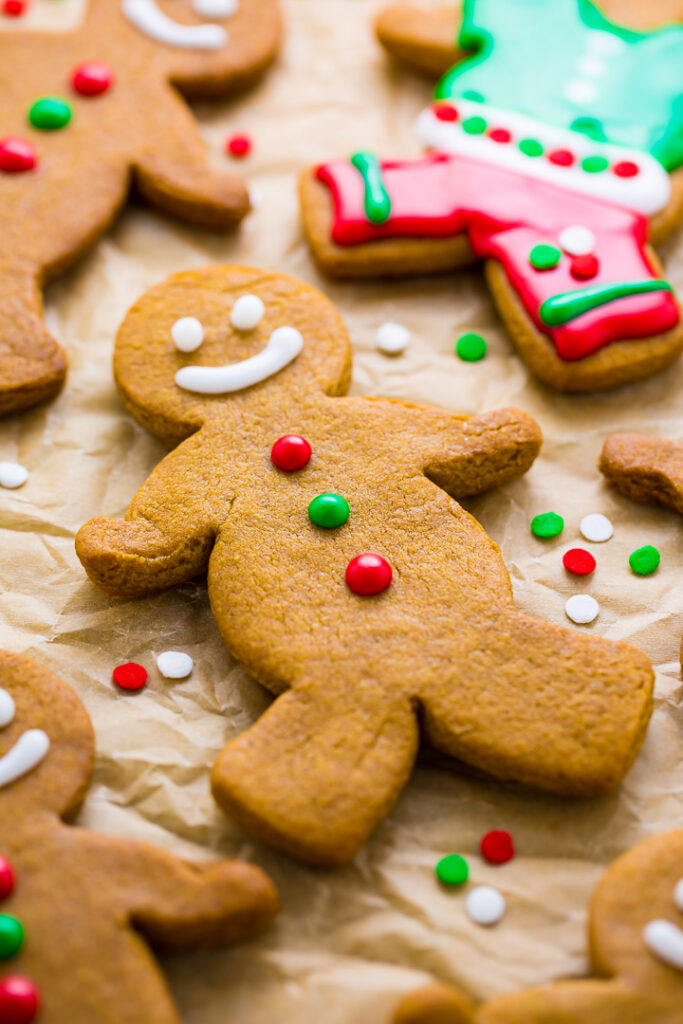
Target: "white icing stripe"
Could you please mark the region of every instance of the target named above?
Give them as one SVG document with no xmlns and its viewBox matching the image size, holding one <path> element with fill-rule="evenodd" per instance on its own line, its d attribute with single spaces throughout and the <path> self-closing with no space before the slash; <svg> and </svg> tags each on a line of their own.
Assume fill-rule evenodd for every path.
<svg viewBox="0 0 683 1024">
<path fill-rule="evenodd" d="M 11 695 L 5 690 L 0 688 L 0 729 L 11 723 L 15 715 L 15 703 Z"/>
<path fill-rule="evenodd" d="M 683 970 L 683 931 L 670 921 L 663 919 L 657 919 L 649 922 L 644 928 L 643 937 L 647 947 L 657 958 L 679 970 Z"/>
<path fill-rule="evenodd" d="M 589 194 L 649 215 L 665 207 L 672 193 L 669 176 L 662 166 L 648 153 L 592 140 L 581 133 L 548 125 L 518 113 L 455 97 L 452 101 L 460 116 L 457 122 L 440 121 L 429 107 L 418 116 L 417 132 L 424 144 L 434 149 L 463 155 L 508 168 L 529 177 L 547 181 L 570 190 Z M 536 138 L 546 150 L 569 149 L 578 160 L 572 167 L 552 165 L 545 156 L 531 157 L 519 150 L 516 142 L 525 138 Z M 593 155 L 604 156 L 611 165 L 629 160 L 639 167 L 639 174 L 630 178 L 622 178 L 607 170 L 597 173 L 586 172 L 580 166 L 581 159 Z M 509 143 L 498 143 L 485 134 L 469 134 L 462 129 L 462 121 L 473 116 L 485 117 L 490 128 L 500 127 L 509 129 L 513 138 Z"/>
<path fill-rule="evenodd" d="M 24 733 L 6 755 L 0 758 L 0 788 L 8 785 L 34 769 L 46 756 L 50 747 L 50 739 L 43 730 L 33 729 Z"/>
<path fill-rule="evenodd" d="M 237 391 L 263 381 L 277 373 L 295 359 L 303 349 L 303 339 L 298 330 L 290 327 L 280 327 L 273 332 L 265 348 L 259 353 L 238 363 L 217 367 L 195 366 L 187 366 L 176 372 L 175 381 L 178 386 L 186 390 L 203 394 L 220 394 Z"/>
<path fill-rule="evenodd" d="M 215 24 L 195 25 L 184 25 L 174 21 L 161 11 L 154 0 L 122 0 L 122 11 L 128 20 L 149 37 L 161 43 L 180 48 L 212 50 L 221 49 L 227 42 L 227 32 L 223 27 Z"/>
</svg>

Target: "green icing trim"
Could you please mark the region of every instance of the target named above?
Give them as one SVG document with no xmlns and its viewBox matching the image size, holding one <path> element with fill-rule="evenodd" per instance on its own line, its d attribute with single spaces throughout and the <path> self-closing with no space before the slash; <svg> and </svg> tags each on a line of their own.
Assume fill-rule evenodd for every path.
<svg viewBox="0 0 683 1024">
<path fill-rule="evenodd" d="M 540 318 L 547 325 L 553 327 L 565 324 L 587 312 L 618 299 L 640 294 L 662 291 L 673 291 L 672 286 L 666 281 L 657 279 L 648 281 L 618 282 L 602 285 L 597 285 L 580 290 L 558 294 L 543 302 L 539 311 Z"/>
<path fill-rule="evenodd" d="M 373 153 L 362 151 L 354 154 L 351 158 L 352 165 L 358 170 L 362 177 L 365 191 L 364 204 L 366 216 L 373 224 L 381 224 L 387 221 L 391 213 L 391 200 L 383 181 L 379 162 Z"/>
</svg>

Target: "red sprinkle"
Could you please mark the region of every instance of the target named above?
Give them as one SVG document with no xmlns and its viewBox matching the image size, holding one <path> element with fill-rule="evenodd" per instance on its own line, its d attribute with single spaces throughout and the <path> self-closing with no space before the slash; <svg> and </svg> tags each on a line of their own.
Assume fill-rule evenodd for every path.
<svg viewBox="0 0 683 1024">
<path fill-rule="evenodd" d="M 612 168 L 614 174 L 623 178 L 629 178 L 638 175 L 639 171 L 638 165 L 631 161 L 621 161 Z"/>
<path fill-rule="evenodd" d="M 458 112 L 455 106 L 447 102 L 438 102 L 432 105 L 432 110 L 437 119 L 447 122 L 454 122 L 458 120 L 459 116 Z"/>
<path fill-rule="evenodd" d="M 369 553 L 357 556 L 348 564 L 346 572 L 346 582 L 350 590 L 360 596 L 373 596 L 381 593 L 389 587 L 392 581 L 392 569 L 388 562 L 381 556 Z"/>
<path fill-rule="evenodd" d="M 20 138 L 10 136 L 0 139 L 0 171 L 7 173 L 19 173 L 34 169 L 37 164 L 37 156 L 32 144 Z"/>
<path fill-rule="evenodd" d="M 142 665 L 130 662 L 116 667 L 112 672 L 113 681 L 121 688 L 128 691 L 139 691 L 145 686 L 148 677 L 148 673 Z"/>
<path fill-rule="evenodd" d="M 2 7 L 3 12 L 6 16 L 13 17 L 18 17 L 24 14 L 28 7 L 27 0 L 3 0 Z"/>
<path fill-rule="evenodd" d="M 75 68 L 71 74 L 71 83 L 75 91 L 83 96 L 91 97 L 99 95 L 107 91 L 112 85 L 114 81 L 114 75 L 112 69 L 106 64 L 95 61 L 86 61 Z"/>
<path fill-rule="evenodd" d="M 570 271 L 573 277 L 580 280 L 589 279 L 597 275 L 599 268 L 599 262 L 596 256 L 592 254 L 571 257 Z"/>
<path fill-rule="evenodd" d="M 0 1024 L 30 1024 L 35 1020 L 40 1008 L 40 997 L 36 986 L 28 979 L 20 975 L 7 976 L 0 981 Z"/>
<path fill-rule="evenodd" d="M 283 435 L 274 444 L 271 451 L 271 461 L 276 468 L 285 472 L 293 472 L 304 468 L 310 461 L 312 454 L 311 444 L 302 435 Z"/>
<path fill-rule="evenodd" d="M 512 136 L 510 131 L 504 128 L 494 128 L 489 133 L 489 137 L 494 141 L 501 143 L 510 143 Z"/>
<path fill-rule="evenodd" d="M 587 550 L 580 548 L 567 550 L 563 557 L 563 564 L 566 569 L 573 574 L 582 576 L 592 573 L 596 567 L 596 561 L 593 555 Z"/>
<path fill-rule="evenodd" d="M 480 850 L 483 858 L 493 864 L 503 864 L 508 862 L 514 858 L 515 854 L 514 842 L 510 833 L 503 830 L 492 830 L 483 837 L 480 843 Z"/>
<path fill-rule="evenodd" d="M 225 146 L 226 150 L 231 156 L 238 158 L 244 158 L 252 151 L 252 141 L 249 135 L 245 134 L 235 134 L 227 138 Z"/>
<path fill-rule="evenodd" d="M 0 900 L 4 900 L 10 897 L 14 890 L 16 883 L 16 878 L 14 870 L 10 861 L 3 857 L 0 857 Z"/>
<path fill-rule="evenodd" d="M 550 162 L 556 165 L 568 167 L 574 163 L 575 158 L 571 151 L 564 149 L 558 149 L 548 153 L 547 157 Z"/>
</svg>

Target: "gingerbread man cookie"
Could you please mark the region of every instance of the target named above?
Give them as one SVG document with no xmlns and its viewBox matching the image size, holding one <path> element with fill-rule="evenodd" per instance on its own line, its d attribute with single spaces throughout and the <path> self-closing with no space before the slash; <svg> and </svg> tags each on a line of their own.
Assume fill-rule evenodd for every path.
<svg viewBox="0 0 683 1024">
<path fill-rule="evenodd" d="M 650 712 L 652 673 L 646 657 L 625 645 L 567 631 L 521 614 L 513 606 L 510 582 L 497 547 L 455 500 L 516 478 L 530 467 L 542 443 L 539 428 L 528 415 L 510 408 L 467 418 L 399 401 L 344 396 L 351 377 L 351 350 L 346 330 L 334 306 L 320 292 L 289 277 L 241 267 L 218 267 L 174 276 L 142 297 L 125 319 L 115 345 L 115 374 L 123 401 L 143 425 L 178 449 L 164 459 L 131 503 L 125 520 L 93 519 L 77 535 L 77 552 L 94 584 L 111 596 L 139 597 L 163 590 L 206 571 L 213 614 L 229 649 L 254 677 L 279 697 L 254 728 L 227 745 L 213 768 L 213 792 L 223 808 L 249 830 L 307 862 L 332 865 L 348 862 L 396 800 L 413 766 L 420 730 L 437 748 L 485 771 L 561 793 L 587 796 L 617 785 L 640 746 Z"/>
<path fill-rule="evenodd" d="M 175 950 L 225 945 L 257 933 L 278 910 L 277 896 L 268 878 L 258 869 L 240 861 L 203 864 L 185 862 L 152 846 L 65 825 L 81 805 L 92 775 L 95 741 L 90 720 L 76 693 L 49 670 L 25 657 L 0 651 L 0 1024 L 29 1024 L 38 1017 L 42 1024 L 180 1024 L 167 986 L 146 945 Z"/>
<path fill-rule="evenodd" d="M 83 24 L 77 31 L 61 34 L 23 30 L 0 33 L 0 93 L 3 97 L 0 133 L 0 414 L 29 407 L 59 391 L 65 376 L 66 356 L 42 323 L 42 284 L 65 270 L 108 228 L 133 184 L 147 201 L 178 218 L 210 229 L 223 230 L 235 225 L 250 209 L 246 185 L 234 175 L 212 168 L 195 121 L 182 99 L 228 95 L 255 80 L 272 59 L 280 42 L 278 0 L 123 0 L 89 0 Z"/>
<path fill-rule="evenodd" d="M 436 75 L 455 63 L 437 85 L 434 102 L 418 117 L 417 132 L 430 153 L 418 160 L 382 160 L 366 150 L 305 172 L 300 185 L 304 226 L 315 259 L 326 274 L 342 278 L 445 272 L 482 258 L 494 300 L 524 361 L 541 379 L 562 392 L 594 391 L 648 375 L 674 362 L 683 348 L 683 329 L 679 307 L 650 243 L 668 236 L 683 216 L 683 95 L 680 69 L 683 62 L 683 26 L 671 24 L 644 33 L 610 21 L 588 0 L 465 0 L 458 20 L 454 8 L 391 7 L 378 21 L 379 39 L 395 57 Z M 672 7 L 665 2 L 646 5 L 650 18 Z M 629 16 L 631 7 L 614 1 L 613 13 Z"/>
<path fill-rule="evenodd" d="M 476 1008 L 457 990 L 446 986 L 430 986 L 409 995 L 403 1001 L 394 1018 L 394 1024 L 616 1024 L 683 1024 L 683 829 L 650 838 L 619 858 L 608 870 L 593 895 L 589 918 L 590 978 L 564 981 L 497 998 Z"/>
<path fill-rule="evenodd" d="M 662 439 L 632 434 L 616 434 L 609 437 L 603 447 L 598 467 L 610 483 L 629 498 L 642 503 L 654 503 L 670 507 L 683 515 L 683 442 Z"/>
</svg>

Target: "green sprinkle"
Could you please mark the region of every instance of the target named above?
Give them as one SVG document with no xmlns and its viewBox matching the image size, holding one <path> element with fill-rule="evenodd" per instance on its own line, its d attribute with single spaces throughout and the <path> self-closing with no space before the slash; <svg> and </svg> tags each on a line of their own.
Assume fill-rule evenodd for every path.
<svg viewBox="0 0 683 1024">
<path fill-rule="evenodd" d="M 530 525 L 531 531 L 536 537 L 545 539 L 554 537 L 560 534 L 564 527 L 564 521 L 562 517 L 554 512 L 548 512 L 537 515 L 533 518 Z"/>
<path fill-rule="evenodd" d="M 487 123 L 485 119 L 479 116 L 475 116 L 466 119 L 462 123 L 462 127 L 464 131 L 470 134 L 481 134 L 485 132 L 487 127 Z"/>
<path fill-rule="evenodd" d="M 524 138 L 518 143 L 519 149 L 528 156 L 535 157 L 541 156 L 545 150 L 542 145 L 538 140 L 531 138 Z"/>
<path fill-rule="evenodd" d="M 442 884 L 452 886 L 459 886 L 464 884 L 468 880 L 469 874 L 469 867 L 466 861 L 462 856 L 455 854 L 451 854 L 446 856 L 439 861 L 435 868 L 435 872 L 438 879 Z"/>
<path fill-rule="evenodd" d="M 582 160 L 581 165 L 584 170 L 589 173 L 598 173 L 606 170 L 609 165 L 608 161 L 605 157 L 599 156 L 589 156 Z"/>
<path fill-rule="evenodd" d="M 462 335 L 458 340 L 455 349 L 456 353 L 461 360 L 471 362 L 475 362 L 483 359 L 486 354 L 487 348 L 487 344 L 484 338 L 480 335 L 473 332 Z"/>
<path fill-rule="evenodd" d="M 538 270 L 545 270 L 554 269 L 559 264 L 562 254 L 561 250 L 555 246 L 545 243 L 541 243 L 534 246 L 529 253 L 529 261 L 534 268 Z"/>
<path fill-rule="evenodd" d="M 629 558 L 629 565 L 631 569 L 635 574 L 643 576 L 653 574 L 660 564 L 661 558 L 659 551 L 653 546 L 647 545 L 634 551 Z"/>
<path fill-rule="evenodd" d="M 383 181 L 380 164 L 375 155 L 369 152 L 357 152 L 351 158 L 351 163 L 359 172 L 363 180 L 365 193 L 364 200 L 365 214 L 372 223 L 381 224 L 387 221 L 391 213 L 391 200 Z"/>
<path fill-rule="evenodd" d="M 28 120 L 33 127 L 46 131 L 58 130 L 67 126 L 72 117 L 72 110 L 69 104 L 59 97 L 51 96 L 38 99 L 30 108 L 28 114 Z"/>
<path fill-rule="evenodd" d="M 583 134 L 595 141 L 607 141 L 603 126 L 599 120 L 595 118 L 583 116 L 575 119 L 570 126 L 572 130 Z"/>
</svg>

